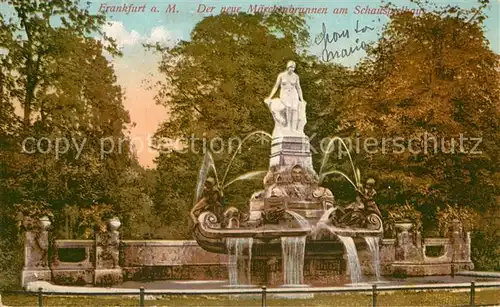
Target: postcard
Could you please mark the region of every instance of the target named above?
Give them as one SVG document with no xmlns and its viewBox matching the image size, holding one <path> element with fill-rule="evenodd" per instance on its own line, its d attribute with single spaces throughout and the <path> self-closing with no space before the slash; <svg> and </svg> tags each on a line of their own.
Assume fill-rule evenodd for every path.
<svg viewBox="0 0 500 307">
<path fill-rule="evenodd" d="M 78 293 L 91 305 L 145 304 L 148 299 L 167 306 L 256 304 L 272 305 L 378 305 L 391 306 L 500 305 L 499 161 L 500 75 L 500 2 L 496 0 L 292 1 L 234 0 L 181 1 L 151 0 L 0 0 L 0 305 L 74 305 L 77 299 L 63 294 Z"/>
</svg>

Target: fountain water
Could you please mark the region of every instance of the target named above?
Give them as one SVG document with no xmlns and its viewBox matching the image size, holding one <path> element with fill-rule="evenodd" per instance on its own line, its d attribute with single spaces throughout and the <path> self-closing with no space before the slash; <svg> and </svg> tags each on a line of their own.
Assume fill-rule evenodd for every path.
<svg viewBox="0 0 500 307">
<path fill-rule="evenodd" d="M 350 272 L 351 280 L 352 283 L 357 283 L 361 282 L 362 277 L 361 272 L 361 268 L 357 252 L 356 247 L 352 238 L 350 237 L 346 237 L 339 235 L 337 235 L 340 240 L 344 244 L 348 258 L 348 264 Z"/>
<path fill-rule="evenodd" d="M 368 236 L 364 238 L 369 248 L 372 255 L 372 262 L 376 277 L 377 281 L 381 280 L 380 279 L 380 264 L 379 243 L 379 237 L 372 237 Z"/>
<path fill-rule="evenodd" d="M 229 284 L 232 286 L 236 286 L 244 284 L 251 285 L 251 262 L 252 252 L 253 238 L 227 238 L 226 243 L 227 248 L 229 255 L 228 269 L 229 273 Z M 240 274 L 242 266 L 241 263 L 244 262 L 243 255 L 243 250 L 248 247 L 248 259 L 246 271 L 246 280 L 242 280 L 241 274 Z"/>
<path fill-rule="evenodd" d="M 306 228 L 310 227 L 310 224 L 308 220 L 306 219 L 301 215 L 295 212 L 290 210 L 286 210 L 285 212 L 289 214 L 295 218 L 299 224 L 301 228 Z"/>
<path fill-rule="evenodd" d="M 332 237 L 314 237 L 320 230 L 325 228 L 340 238 L 347 252 L 352 283 L 361 281 L 361 271 L 353 237 L 366 236 L 379 236 L 383 230 L 381 216 L 373 198 L 376 193 L 373 187 L 373 182 L 368 180 L 366 185 L 361 184 L 361 171 L 354 166 L 352 158 L 345 143 L 339 137 L 333 137 L 329 144 L 327 152 L 331 154 L 334 143 L 339 143 L 347 151 L 353 174 L 353 179 L 338 170 L 330 170 L 327 164 L 328 154 L 323 157 L 319 174 L 314 170 L 309 137 L 304 132 L 306 104 L 293 93 L 294 88 L 286 89 L 280 99 L 272 99 L 277 87 L 265 102 L 269 107 L 276 125 L 271 136 L 263 131 L 256 131 L 247 136 L 244 141 L 249 140 L 255 135 L 265 136 L 271 140 L 268 171 L 253 171 L 226 182 L 230 167 L 235 159 L 237 150 L 232 156 L 222 179 L 219 181 L 211 155 L 206 155 L 201 168 L 196 193 L 196 203 L 191 212 L 192 219 L 196 225 L 194 235 L 201 247 L 208 251 L 218 253 L 230 253 L 230 284 L 238 284 L 238 258 L 242 258 L 244 246 L 256 243 L 257 264 L 263 266 L 262 274 L 254 274 L 263 281 L 271 284 L 276 282 L 276 258 L 280 256 L 279 244 L 281 240 L 281 257 L 283 264 L 284 284 L 289 285 L 299 285 L 304 283 L 304 258 L 307 250 L 307 257 L 321 270 L 331 272 L 342 266 L 336 264 L 342 261 L 338 255 L 341 248 L 339 243 L 331 244 Z M 253 193 L 248 203 L 248 212 L 241 212 L 236 207 L 224 208 L 224 189 L 234 182 L 252 179 L 264 174 L 263 189 Z M 340 175 L 349 181 L 358 194 L 356 201 L 344 207 L 338 206 L 331 190 L 320 185 L 328 175 Z M 211 170 L 215 178 L 207 179 L 207 185 L 202 183 Z M 325 247 L 333 252 L 325 260 Z"/>
<path fill-rule="evenodd" d="M 303 274 L 304 260 L 305 248 L 306 236 L 299 237 L 281 237 L 283 263 L 284 285 L 299 285 L 303 284 Z"/>
</svg>

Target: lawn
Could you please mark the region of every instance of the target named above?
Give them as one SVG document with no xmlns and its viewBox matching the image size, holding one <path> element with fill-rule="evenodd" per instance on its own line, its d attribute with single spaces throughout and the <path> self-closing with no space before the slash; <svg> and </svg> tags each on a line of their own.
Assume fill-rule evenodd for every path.
<svg viewBox="0 0 500 307">
<path fill-rule="evenodd" d="M 382 293 L 377 296 L 377 306 L 465 306 L 469 304 L 469 292 L 429 291 L 413 292 L 404 292 Z M 145 306 L 261 306 L 261 297 L 253 295 L 250 297 L 234 296 L 181 296 L 159 297 L 146 296 Z M 311 299 L 290 299 L 278 298 L 268 295 L 267 306 L 371 306 L 372 302 L 371 294 L 317 294 Z M 101 307 L 108 306 L 138 306 L 139 298 L 130 297 L 102 296 L 98 297 L 83 296 L 79 297 L 43 297 L 43 306 L 97 306 Z M 500 289 L 476 290 L 475 305 L 500 305 Z M 5 306 L 37 306 L 37 296 L 3 295 L 2 301 Z"/>
</svg>

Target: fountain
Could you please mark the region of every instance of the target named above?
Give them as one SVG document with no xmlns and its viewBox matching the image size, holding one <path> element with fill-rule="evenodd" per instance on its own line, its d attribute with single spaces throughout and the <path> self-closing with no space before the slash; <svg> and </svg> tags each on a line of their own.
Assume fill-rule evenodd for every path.
<svg viewBox="0 0 500 307">
<path fill-rule="evenodd" d="M 349 237 L 338 235 L 338 237 L 342 242 L 345 247 L 348 259 L 348 264 L 350 271 L 351 281 L 353 284 L 361 282 L 362 278 L 361 273 L 361 268 L 354 241 L 351 237 Z"/>
<path fill-rule="evenodd" d="M 245 287 L 258 285 L 293 287 L 342 285 L 348 283 L 358 286 L 363 279 L 361 265 L 371 262 L 378 284 L 380 276 L 407 277 L 474 273 L 485 275 L 479 272 L 459 272 L 473 269 L 470 235 L 458 220 L 450 223 L 446 238 L 422 238 L 419 222 L 404 214 L 393 220 L 395 233 L 393 237 L 382 239 L 383 227 L 380 213 L 374 200 L 375 192 L 373 178 L 362 183 L 360 170 L 355 167 L 348 151 L 347 152 L 352 169 L 352 178 L 340 171 L 327 169 L 328 153 L 336 141 L 347 149 L 340 138 L 334 136 L 329 143 L 318 173 L 313 168 L 309 139 L 302 129 L 306 123 L 305 106 L 298 79 L 293 71 L 296 64 L 290 62 L 285 73 L 281 73 L 270 97 L 265 100 L 272 114 L 275 124 L 272 136 L 262 130 L 254 132 L 245 137 L 230 160 L 224 175 L 220 179 L 210 152 L 206 152 L 199 174 L 191 217 L 195 223 L 194 234 L 196 241 L 144 240 L 122 240 L 118 229 L 121 224 L 117 217 L 109 220 L 107 230 L 95 236 L 94 240 L 54 240 L 53 244 L 49 244 L 50 219 L 44 217 L 37 221 L 25 220 L 25 264 L 22 275 L 22 285 L 28 289 L 38 289 L 40 281 L 51 281 L 58 285 L 91 284 L 105 286 L 137 281 L 180 280 L 184 283 L 194 281 L 201 287 L 207 282 L 213 284 L 229 277 L 229 287 Z M 255 135 L 270 137 L 271 143 L 268 169 L 246 173 L 226 183 L 226 177 L 238 151 L 245 142 Z M 262 190 L 256 192 L 250 197 L 247 210 L 243 212 L 234 207 L 226 208 L 222 200 L 225 188 L 237 181 L 251 179 L 265 174 Z M 320 185 L 327 175 L 340 175 L 350 183 L 357 193 L 356 199 L 346 207 L 335 203 L 333 192 Z M 280 99 L 271 98 L 281 85 Z M 358 248 L 369 250 L 371 257 L 366 253 L 358 253 Z M 68 292 L 66 288 L 58 290 Z"/>
<path fill-rule="evenodd" d="M 194 236 L 200 246 L 210 252 L 230 254 L 230 284 L 237 284 L 237 271 L 235 267 L 238 258 L 245 255 L 255 275 L 261 274 L 260 283 L 270 284 L 297 285 L 304 284 L 305 271 L 311 276 L 311 270 L 322 267 L 322 263 L 337 263 L 331 271 L 341 271 L 343 259 L 342 245 L 345 247 L 352 284 L 361 281 L 361 272 L 355 244 L 359 237 L 379 238 L 383 231 L 380 213 L 373 199 L 375 193 L 372 180 L 368 180 L 364 188 L 360 181 L 359 169 L 354 172 L 356 185 L 344 174 L 337 171 L 322 172 L 319 177 L 313 167 L 309 141 L 303 130 L 306 123 L 305 108 L 306 104 L 302 97 L 299 80 L 294 71 L 295 63 L 289 62 L 286 71 L 280 74 L 269 98 L 265 100 L 272 114 L 275 124 L 272 137 L 269 167 L 263 181 L 264 189 L 253 194 L 249 201 L 249 211 L 244 213 L 233 207 L 225 209 L 221 204 L 223 184 L 219 184 L 211 155 L 206 157 L 200 173 L 200 180 L 198 184 L 196 202 L 191 214 L 195 223 Z M 344 208 L 336 206 L 333 194 L 329 189 L 319 186 L 325 175 L 339 173 L 349 180 L 359 193 L 356 201 Z M 269 280 L 269 264 L 273 262 L 281 260 L 283 280 Z M 280 98 L 272 98 L 280 85 L 281 86 Z M 205 180 L 210 169 L 214 171 L 215 178 L 211 177 Z M 250 239 L 253 244 L 242 244 Z M 330 272 L 337 275 L 343 272 Z"/>
<path fill-rule="evenodd" d="M 301 237 L 281 237 L 282 243 L 283 271 L 284 275 L 284 285 L 290 286 L 291 285 L 299 285 L 303 284 L 303 277 L 304 255 L 305 249 L 306 235 Z"/>
<path fill-rule="evenodd" d="M 374 270 L 377 281 L 381 280 L 380 279 L 380 262 L 379 241 L 380 237 L 364 237 L 365 240 L 368 246 L 370 251 L 372 254 L 372 262 L 373 270 Z"/>
</svg>

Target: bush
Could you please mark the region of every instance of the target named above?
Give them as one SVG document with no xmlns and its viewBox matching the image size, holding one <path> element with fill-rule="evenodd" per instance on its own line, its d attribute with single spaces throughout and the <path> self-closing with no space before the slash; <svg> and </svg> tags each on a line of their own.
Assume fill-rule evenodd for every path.
<svg viewBox="0 0 500 307">
<path fill-rule="evenodd" d="M 16 231 L 14 230 L 9 231 L 8 227 L 1 225 L 2 231 L 0 234 L 0 290 L 19 289 L 21 285 L 21 275 L 23 264 L 23 249 L 20 238 L 18 236 Z"/>
<path fill-rule="evenodd" d="M 499 209 L 493 210 L 481 215 L 476 223 L 478 225 L 476 230 L 471 233 L 471 258 L 474 264 L 476 270 L 493 271 L 500 271 L 500 221 L 498 217 L 500 213 Z"/>
</svg>

